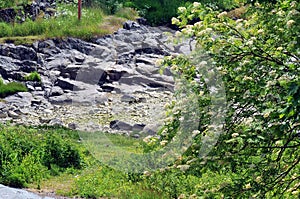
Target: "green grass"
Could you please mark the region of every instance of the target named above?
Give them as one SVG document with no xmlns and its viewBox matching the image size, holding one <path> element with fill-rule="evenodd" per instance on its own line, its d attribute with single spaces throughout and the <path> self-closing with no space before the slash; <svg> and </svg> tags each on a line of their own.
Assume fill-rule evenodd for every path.
<svg viewBox="0 0 300 199">
<path fill-rule="evenodd" d="M 83 144 L 84 141 L 79 142 L 79 136 L 83 133 L 57 127 L 28 127 L 4 125 L 0 125 L 0 183 L 15 187 L 25 187 L 34 192 L 54 192 L 58 195 L 68 196 L 72 197 L 76 196 L 90 198 L 106 197 L 125 198 L 147 198 L 151 199 L 158 198 L 168 198 L 166 194 L 163 194 L 159 191 L 155 191 L 148 187 L 144 184 L 139 182 L 126 172 L 114 169 L 100 162 L 89 153 Z M 141 141 L 136 139 L 119 135 L 104 135 L 116 145 L 130 151 L 138 153 L 140 150 L 138 146 Z M 103 151 L 103 155 L 107 155 L 107 151 Z M 142 180 L 142 177 L 136 178 Z"/>
<path fill-rule="evenodd" d="M 137 16 L 137 12 L 136 12 L 131 9 L 123 9 L 118 12 L 116 16 L 109 16 L 109 20 L 106 21 L 107 17 L 103 12 L 102 8 L 84 8 L 82 11 L 82 17 L 80 21 L 77 18 L 77 10 L 76 6 L 72 5 L 59 5 L 57 10 L 60 15 L 54 18 L 44 19 L 43 16 L 34 21 L 30 20 L 26 20 L 25 22 L 20 24 L 18 23 L 11 24 L 0 22 L 0 34 L 1 42 L 12 41 L 17 40 L 18 43 L 22 43 L 22 36 L 24 39 L 24 43 L 28 43 L 28 37 L 32 39 L 34 37 L 38 37 L 33 40 L 36 40 L 50 38 L 55 38 L 74 37 L 83 39 L 88 40 L 94 37 L 109 34 L 121 27 L 122 23 L 123 22 L 128 19 L 133 19 Z M 112 26 L 108 28 L 107 26 Z"/>
<path fill-rule="evenodd" d="M 26 81 L 34 81 L 41 82 L 41 78 L 39 73 L 35 71 L 30 73 L 24 78 Z"/>
<path fill-rule="evenodd" d="M 27 92 L 28 90 L 24 84 L 17 82 L 12 82 L 5 84 L 4 84 L 2 79 L 0 77 L 0 98 L 2 98 L 6 97 L 10 95 L 12 95 L 18 92 Z"/>
</svg>

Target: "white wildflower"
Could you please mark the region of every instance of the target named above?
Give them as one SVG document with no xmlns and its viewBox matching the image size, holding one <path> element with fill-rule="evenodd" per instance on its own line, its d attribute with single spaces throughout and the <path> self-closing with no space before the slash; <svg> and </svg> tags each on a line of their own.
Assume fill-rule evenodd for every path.
<svg viewBox="0 0 300 199">
<path fill-rule="evenodd" d="M 240 23 L 244 21 L 243 19 L 238 19 L 237 18 L 236 23 Z"/>
<path fill-rule="evenodd" d="M 145 171 L 143 172 L 144 176 L 150 176 L 151 174 L 151 172 L 149 171 Z"/>
<path fill-rule="evenodd" d="M 165 146 L 168 142 L 167 140 L 162 140 L 160 143 L 161 146 Z"/>
<path fill-rule="evenodd" d="M 146 137 L 142 140 L 146 143 L 149 143 L 151 140 L 152 136 L 150 135 Z"/>
<path fill-rule="evenodd" d="M 254 41 L 253 43 L 253 40 L 250 40 L 246 42 L 246 45 L 250 46 L 253 45 Z"/>
<path fill-rule="evenodd" d="M 252 81 L 253 79 L 253 78 L 248 76 L 244 76 L 243 80 L 245 81 L 249 80 Z"/>
<path fill-rule="evenodd" d="M 156 67 L 157 66 L 161 66 L 163 62 L 163 59 L 157 59 L 155 62 Z"/>
<path fill-rule="evenodd" d="M 265 31 L 262 29 L 260 29 L 256 32 L 259 34 L 263 33 Z"/>
<path fill-rule="evenodd" d="M 190 165 L 178 165 L 176 168 L 180 169 L 182 171 L 187 171 L 189 169 Z"/>
<path fill-rule="evenodd" d="M 234 138 L 238 137 L 239 135 L 239 133 L 233 133 L 231 136 Z"/>
<path fill-rule="evenodd" d="M 201 27 L 203 22 L 201 21 L 197 22 L 193 25 L 196 27 L 200 28 Z"/>
<path fill-rule="evenodd" d="M 179 19 L 175 17 L 174 16 L 171 20 L 172 24 L 176 25 L 180 23 Z"/>
<path fill-rule="evenodd" d="M 292 1 L 290 4 L 291 8 L 296 8 L 297 6 L 297 1 Z"/>
<path fill-rule="evenodd" d="M 292 25 L 296 22 L 294 20 L 291 20 L 287 21 L 287 26 L 288 28 L 292 27 Z"/>
<path fill-rule="evenodd" d="M 192 137 L 194 137 L 198 135 L 199 133 L 200 135 L 200 131 L 198 130 L 194 130 L 192 133 Z"/>
<path fill-rule="evenodd" d="M 282 51 L 283 49 L 283 47 L 279 47 L 275 50 Z"/>
<path fill-rule="evenodd" d="M 193 5 L 194 8 L 197 8 L 201 6 L 201 3 L 197 2 L 194 2 Z"/>
<path fill-rule="evenodd" d="M 219 18 L 223 18 L 223 17 L 227 16 L 227 12 L 225 11 L 223 12 L 220 13 L 220 15 L 219 13 L 217 17 Z"/>
<path fill-rule="evenodd" d="M 184 7 L 179 7 L 178 10 L 179 13 L 184 13 L 186 10 L 186 8 Z"/>
<path fill-rule="evenodd" d="M 181 37 L 182 36 L 182 32 L 180 31 L 176 31 L 175 33 L 175 37 Z"/>
<path fill-rule="evenodd" d="M 282 17 L 283 16 L 285 15 L 285 12 L 281 10 L 276 13 L 277 15 Z"/>
</svg>

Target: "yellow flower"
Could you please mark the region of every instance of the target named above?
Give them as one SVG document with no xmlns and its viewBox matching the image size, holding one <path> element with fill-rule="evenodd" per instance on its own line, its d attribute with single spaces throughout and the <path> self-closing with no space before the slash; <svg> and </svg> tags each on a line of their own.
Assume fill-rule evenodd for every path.
<svg viewBox="0 0 300 199">
<path fill-rule="evenodd" d="M 245 185 L 246 190 L 247 189 L 250 189 L 251 188 L 251 184 L 249 183 Z"/>
</svg>

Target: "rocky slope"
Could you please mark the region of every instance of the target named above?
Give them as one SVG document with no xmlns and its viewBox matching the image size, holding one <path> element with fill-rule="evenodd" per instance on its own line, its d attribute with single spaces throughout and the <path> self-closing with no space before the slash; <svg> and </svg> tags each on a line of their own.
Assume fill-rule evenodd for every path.
<svg viewBox="0 0 300 199">
<path fill-rule="evenodd" d="M 39 41 L 27 46 L 10 44 L 0 44 L 0 74 L 4 82 L 20 81 L 31 72 L 36 71 L 41 75 L 42 82 L 24 81 L 29 91 L 6 97 L 0 101 L 0 119 L 2 123 L 8 122 L 25 125 L 60 125 L 75 129 L 94 131 L 104 130 L 104 131 L 125 133 L 143 130 L 148 133 L 154 133 L 165 103 L 171 101 L 174 84 L 171 72 L 167 68 L 160 74 L 160 67 L 154 63 L 165 56 L 180 53 L 189 53 L 192 47 L 189 42 L 175 45 L 168 42 L 168 36 L 163 32 L 175 33 L 166 27 L 150 27 L 129 21 L 124 24 L 124 28 L 111 35 L 95 39 L 91 42 L 73 38 Z"/>
</svg>

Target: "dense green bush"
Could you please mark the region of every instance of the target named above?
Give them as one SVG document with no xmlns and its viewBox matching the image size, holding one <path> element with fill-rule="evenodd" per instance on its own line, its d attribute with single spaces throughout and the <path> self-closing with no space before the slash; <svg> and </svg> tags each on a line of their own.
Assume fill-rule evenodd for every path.
<svg viewBox="0 0 300 199">
<path fill-rule="evenodd" d="M 51 174 L 56 174 L 67 168 L 81 168 L 83 161 L 81 154 L 82 148 L 75 142 L 79 139 L 77 133 L 64 129 L 47 128 L 19 127 L 21 126 L 15 127 L 3 125 L 0 125 L 0 183 L 15 187 L 23 187 L 30 183 L 39 183 L 43 178 L 47 178 Z"/>
<path fill-rule="evenodd" d="M 23 84 L 18 82 L 12 82 L 5 84 L 4 84 L 2 79 L 0 77 L 0 97 L 3 98 L 10 95 L 14 94 L 18 92 L 26 92 L 28 91 L 27 87 Z"/>
</svg>

